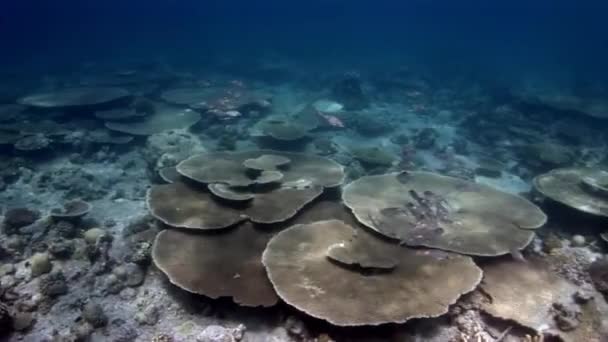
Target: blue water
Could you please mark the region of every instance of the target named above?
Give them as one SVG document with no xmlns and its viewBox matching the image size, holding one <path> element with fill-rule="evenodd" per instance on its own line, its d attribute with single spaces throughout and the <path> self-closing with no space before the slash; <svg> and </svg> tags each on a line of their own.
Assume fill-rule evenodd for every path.
<svg viewBox="0 0 608 342">
<path fill-rule="evenodd" d="M 608 7 L 607 1 L 423 1 L 352 1 L 338 0 L 316 1 L 162 1 L 100 1 L 82 0 L 54 1 L 15 0 L 2 4 L 0 15 L 0 36 L 2 40 L 2 70 L 44 70 L 49 72 L 87 62 L 104 63 L 144 62 L 162 59 L 175 63 L 199 65 L 229 58 L 245 65 L 256 56 L 279 55 L 312 65 L 363 68 L 402 64 L 406 61 L 425 64 L 440 72 L 472 72 L 490 78 L 501 79 L 532 72 L 567 81 L 605 81 L 608 77 L 608 26 L 604 22 Z"/>
</svg>

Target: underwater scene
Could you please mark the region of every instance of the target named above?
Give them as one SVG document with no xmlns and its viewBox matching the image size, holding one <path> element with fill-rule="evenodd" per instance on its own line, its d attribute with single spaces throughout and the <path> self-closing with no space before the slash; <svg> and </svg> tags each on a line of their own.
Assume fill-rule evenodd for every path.
<svg viewBox="0 0 608 342">
<path fill-rule="evenodd" d="M 545 342 L 608 342 L 608 1 L 353 0 L 276 1 L 214 0 L 47 1 L 21 0 L 0 3 L 0 341 L 47 342 Z"/>
</svg>

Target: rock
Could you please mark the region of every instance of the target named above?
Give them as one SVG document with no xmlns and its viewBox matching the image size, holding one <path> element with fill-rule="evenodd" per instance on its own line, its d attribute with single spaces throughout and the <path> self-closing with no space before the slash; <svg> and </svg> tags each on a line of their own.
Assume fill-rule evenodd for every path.
<svg viewBox="0 0 608 342">
<path fill-rule="evenodd" d="M 31 313 L 21 312 L 17 312 L 13 317 L 13 329 L 17 331 L 21 331 L 21 332 L 29 330 L 34 323 L 36 321 Z"/>
<path fill-rule="evenodd" d="M 244 337 L 245 331 L 246 333 L 246 328 L 244 324 L 240 324 L 235 328 L 233 330 L 233 335 L 236 341 L 241 341 Z"/>
<path fill-rule="evenodd" d="M 9 310 L 7 306 L 0 302 L 0 336 L 3 336 L 11 332 L 11 331 L 13 320 L 10 314 Z"/>
<path fill-rule="evenodd" d="M 107 324 L 108 318 L 104 312 L 102 306 L 94 302 L 89 302 L 83 307 L 82 312 L 82 316 L 84 320 L 90 324 L 95 328 L 103 327 Z"/>
<path fill-rule="evenodd" d="M 98 240 L 100 238 L 105 235 L 105 230 L 104 230 L 100 228 L 91 228 L 84 233 L 84 237 L 85 241 L 89 244 L 95 244 Z"/>
<path fill-rule="evenodd" d="M 43 294 L 39 293 L 34 293 L 31 297 L 21 301 L 19 304 L 19 309 L 24 312 L 32 312 L 36 311 L 39 307 L 41 303 L 45 302 L 45 298 Z"/>
<path fill-rule="evenodd" d="M 73 337 L 75 341 L 88 341 L 90 336 L 93 332 L 94 328 L 92 325 L 87 322 L 81 322 L 77 324 L 77 325 L 70 328 L 70 333 Z"/>
<path fill-rule="evenodd" d="M 588 302 L 594 298 L 594 292 L 592 285 L 588 284 L 583 284 L 574 294 L 574 300 L 577 302 L 575 303 L 584 304 Z"/>
<path fill-rule="evenodd" d="M 135 289 L 131 288 L 124 288 L 124 289 L 120 291 L 119 295 L 122 300 L 130 300 L 134 299 L 137 295 L 137 291 Z"/>
<path fill-rule="evenodd" d="M 151 254 L 150 254 L 152 243 L 145 241 L 143 241 L 138 243 L 132 248 L 132 252 L 127 256 L 127 260 L 141 266 L 146 266 L 150 264 L 151 260 Z"/>
<path fill-rule="evenodd" d="M 172 166 L 176 165 L 177 163 L 194 154 L 206 152 L 206 150 L 202 145 L 200 139 L 195 135 L 189 132 L 165 131 L 165 132 L 154 134 L 147 138 L 146 147 L 143 151 L 144 157 L 150 166 L 155 170 L 159 169 L 163 167 Z"/>
<path fill-rule="evenodd" d="M 11 254 L 13 254 L 2 244 L 0 244 L 0 260 L 7 259 L 11 258 Z"/>
<path fill-rule="evenodd" d="M 103 292 L 111 294 L 117 294 L 121 292 L 125 287 L 124 283 L 120 281 L 120 279 L 114 274 L 109 274 L 107 277 L 103 278 L 102 282 L 100 286 L 103 290 Z"/>
<path fill-rule="evenodd" d="M 196 342 L 234 342 L 236 341 L 231 330 L 218 325 L 210 325 L 203 330 L 196 338 Z"/>
<path fill-rule="evenodd" d="M 605 295 L 608 295 L 608 258 L 604 257 L 593 262 L 589 268 L 589 273 L 591 277 L 593 283 L 597 290 Z"/>
<path fill-rule="evenodd" d="M 0 278 L 0 292 L 3 292 L 13 287 L 17 284 L 17 282 L 16 278 L 12 275 L 6 275 L 1 277 Z"/>
<path fill-rule="evenodd" d="M 571 331 L 577 328 L 580 323 L 576 318 L 567 316 L 557 315 L 554 318 L 559 329 L 563 331 Z"/>
<path fill-rule="evenodd" d="M 571 242 L 573 247 L 582 247 L 586 245 L 586 240 L 584 236 L 580 235 L 574 235 L 573 237 L 572 235 Z"/>
<path fill-rule="evenodd" d="M 50 272 L 52 268 L 52 264 L 47 253 L 36 253 L 30 258 L 29 262 L 32 276 L 35 277 Z"/>
<path fill-rule="evenodd" d="M 56 297 L 68 293 L 68 286 L 65 277 L 61 271 L 57 271 L 41 278 L 39 284 L 39 289 L 41 294 L 47 297 Z"/>
<path fill-rule="evenodd" d="M 15 233 L 19 228 L 29 225 L 33 223 L 40 218 L 40 212 L 26 208 L 15 208 L 7 210 L 4 216 L 4 228 L 6 233 L 9 234 Z"/>
<path fill-rule="evenodd" d="M 15 272 L 15 267 L 14 265 L 10 263 L 7 263 L 0 266 L 0 277 L 7 275 L 14 274 Z"/>
<path fill-rule="evenodd" d="M 52 229 L 56 232 L 58 236 L 68 239 L 71 239 L 77 236 L 78 232 L 78 229 L 75 224 L 72 223 L 68 221 L 63 220 L 55 223 Z"/>
<path fill-rule="evenodd" d="M 151 341 L 152 342 L 174 342 L 174 339 L 170 335 L 162 333 L 161 333 L 154 336 L 153 337 Z"/>
<path fill-rule="evenodd" d="M 581 314 L 577 307 L 560 303 L 554 303 L 553 306 L 554 315 L 554 319 L 558 328 L 562 331 L 571 331 L 577 328 L 581 324 L 577 317 Z"/>
<path fill-rule="evenodd" d="M 153 326 L 159 321 L 160 311 L 158 307 L 154 305 L 150 305 L 135 314 L 135 320 L 141 325 L 149 325 Z"/>
<path fill-rule="evenodd" d="M 115 321 L 113 321 L 111 329 L 113 333 L 113 337 L 112 342 L 132 342 L 136 341 L 139 334 L 137 330 L 133 325 L 122 322 L 123 323 L 115 327 Z"/>
<path fill-rule="evenodd" d="M 60 259 L 69 259 L 73 254 L 75 249 L 73 241 L 67 240 L 57 240 L 52 242 L 49 246 L 49 251 L 55 258 Z"/>
<path fill-rule="evenodd" d="M 143 283 L 145 275 L 144 271 L 137 265 L 133 263 L 128 263 L 123 265 L 122 265 L 115 268 L 113 273 L 121 280 L 126 284 L 124 285 L 131 287 L 135 287 L 139 286 Z"/>
<path fill-rule="evenodd" d="M 289 334 L 290 335 L 301 339 L 305 339 L 308 335 L 307 330 L 305 326 L 303 321 L 299 319 L 294 316 L 290 316 L 286 319 L 285 323 L 285 327 Z"/>
<path fill-rule="evenodd" d="M 555 250 L 559 249 L 563 247 L 562 241 L 557 235 L 553 233 L 549 233 L 543 240 L 543 252 L 547 253 L 551 253 Z"/>
</svg>

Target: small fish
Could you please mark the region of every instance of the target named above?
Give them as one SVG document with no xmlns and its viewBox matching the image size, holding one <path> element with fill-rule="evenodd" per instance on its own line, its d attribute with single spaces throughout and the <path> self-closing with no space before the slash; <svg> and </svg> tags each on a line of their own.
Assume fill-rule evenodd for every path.
<svg viewBox="0 0 608 342">
<path fill-rule="evenodd" d="M 526 263 L 527 261 L 521 252 L 521 251 L 516 248 L 513 249 L 509 251 L 514 260 L 517 260 L 515 261 Z"/>
<path fill-rule="evenodd" d="M 343 128 L 345 127 L 345 124 L 337 117 L 333 115 L 329 115 L 318 112 L 318 115 L 325 119 L 329 125 L 334 127 Z"/>
</svg>

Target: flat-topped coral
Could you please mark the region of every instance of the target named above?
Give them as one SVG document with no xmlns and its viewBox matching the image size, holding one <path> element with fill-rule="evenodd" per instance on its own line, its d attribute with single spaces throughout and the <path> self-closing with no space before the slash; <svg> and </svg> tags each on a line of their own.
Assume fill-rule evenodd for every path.
<svg viewBox="0 0 608 342">
<path fill-rule="evenodd" d="M 401 323 L 413 318 L 434 317 L 444 314 L 453 303 L 463 294 L 473 290 L 481 280 L 481 271 L 469 257 L 439 251 L 407 249 L 381 240 L 361 230 L 356 230 L 341 221 L 330 220 L 304 225 L 295 225 L 279 233 L 271 239 L 263 255 L 263 262 L 271 282 L 278 294 L 285 302 L 310 315 L 340 326 L 378 325 L 388 323 Z M 338 257 L 336 248 L 342 248 Z"/>
<path fill-rule="evenodd" d="M 307 204 L 320 195 L 323 191 L 322 187 L 316 186 L 303 189 L 281 187 L 263 192 L 256 192 L 245 208 L 236 207 L 220 202 L 210 193 L 205 189 L 187 185 L 183 183 L 177 182 L 175 183 L 156 186 L 149 190 L 147 198 L 148 208 L 153 216 L 168 225 L 174 227 L 205 230 L 227 228 L 247 219 L 259 223 L 274 223 L 284 221 L 292 217 Z M 221 198 L 227 199 L 225 192 Z"/>
<path fill-rule="evenodd" d="M 119 132 L 134 135 L 142 135 L 146 136 L 177 129 L 186 129 L 197 123 L 201 118 L 200 114 L 190 109 L 185 109 L 167 105 L 158 104 L 155 113 L 142 117 L 135 121 L 124 122 L 120 121 L 109 121 L 105 123 L 106 128 Z"/>
<path fill-rule="evenodd" d="M 412 246 L 423 246 L 472 255 L 495 256 L 509 253 L 526 247 L 531 241 L 534 235 L 533 230 L 543 225 L 548 219 L 541 209 L 524 198 L 502 192 L 493 188 L 459 179 L 426 172 L 405 172 L 362 177 L 344 187 L 343 194 L 343 202 L 350 208 L 361 223 L 384 235 L 399 240 L 404 244 Z"/>
<path fill-rule="evenodd" d="M 271 306 L 277 303 L 278 299 L 268 279 L 264 268 L 261 262 L 261 255 L 272 234 L 256 228 L 250 223 L 244 223 L 233 230 L 212 234 L 203 234 L 171 229 L 162 231 L 156 238 L 152 250 L 152 256 L 155 263 L 169 278 L 173 284 L 190 292 L 204 295 L 213 298 L 230 297 L 238 304 L 245 306 Z"/>
<path fill-rule="evenodd" d="M 120 88 L 104 87 L 84 87 L 80 88 L 75 88 L 59 90 L 49 92 L 30 95 L 20 99 L 18 103 L 28 106 L 42 108 L 58 108 L 67 107 L 90 106 L 103 104 L 123 99 L 131 95 L 128 91 Z"/>
<path fill-rule="evenodd" d="M 158 235 L 154 245 L 153 258 L 156 264 L 169 278 L 173 283 L 191 292 L 202 294 L 215 298 L 226 296 L 232 297 L 236 303 L 247 306 L 271 306 L 277 302 L 277 297 L 269 283 L 261 263 L 261 254 L 271 236 L 271 231 L 263 232 L 254 227 L 253 223 L 269 224 L 283 222 L 291 218 L 321 194 L 325 187 L 334 187 L 343 183 L 344 175 L 342 166 L 327 159 L 308 155 L 263 150 L 234 153 L 216 152 L 197 155 L 179 164 L 167 178 L 171 183 L 152 187 L 148 192 L 147 203 L 151 215 L 170 227 Z M 264 170 L 278 167 L 282 170 Z M 173 228 L 186 228 L 186 230 L 177 230 Z"/>
<path fill-rule="evenodd" d="M 166 167 L 159 169 L 158 173 L 159 173 L 160 178 L 167 183 L 173 183 L 179 181 L 181 178 L 181 176 L 177 171 L 175 167 L 171 166 L 172 167 Z"/>
<path fill-rule="evenodd" d="M 208 188 L 211 193 L 219 198 L 231 201 L 247 201 L 251 200 L 256 197 L 254 193 L 246 190 L 241 190 L 222 183 L 214 183 L 212 184 L 208 184 Z"/>
<path fill-rule="evenodd" d="M 269 154 L 267 155 L 263 155 L 259 157 L 255 158 L 248 159 L 243 162 L 243 164 L 246 168 L 263 171 L 269 171 L 274 170 L 278 167 L 283 166 L 289 163 L 290 159 L 286 157 L 278 155 L 273 155 Z"/>
<path fill-rule="evenodd" d="M 70 220 L 75 220 L 81 218 L 87 214 L 92 209 L 92 205 L 90 203 L 80 200 L 72 200 L 74 201 L 69 201 L 63 204 L 63 208 L 56 208 L 52 209 L 50 214 L 53 218 L 57 219 Z"/>
<path fill-rule="evenodd" d="M 547 173 L 537 176 L 534 180 L 534 186 L 540 193 L 549 198 L 580 211 L 595 215 L 608 216 L 608 172 L 602 170 L 589 168 L 562 168 L 553 170 Z"/>
<path fill-rule="evenodd" d="M 484 274 L 484 278 L 481 288 L 489 296 L 489 300 L 482 303 L 482 310 L 495 317 L 514 321 L 539 333 L 547 333 L 560 336 L 564 341 L 572 342 L 581 341 L 601 341 L 608 333 L 608 323 L 602 321 L 608 312 L 608 306 L 599 293 L 595 293 L 593 300 L 583 301 L 577 300 L 575 294 L 581 291 L 579 287 L 568 282 L 552 272 L 550 265 L 538 258 L 528 258 L 526 263 L 509 258 L 490 261 L 482 267 Z M 570 324 L 563 324 L 569 320 Z"/>
<path fill-rule="evenodd" d="M 186 177 L 201 183 L 224 183 L 233 186 L 247 186 L 255 183 L 255 177 L 251 176 L 244 164 L 246 160 L 259 158 L 265 155 L 273 155 L 291 160 L 280 169 L 284 176 L 281 181 L 284 186 L 296 186 L 306 184 L 313 186 L 332 187 L 340 185 L 344 179 L 344 171 L 341 165 L 327 158 L 312 155 L 266 150 L 254 150 L 241 152 L 219 152 L 205 153 L 193 156 L 183 161 L 177 165 L 178 172 Z"/>
</svg>

